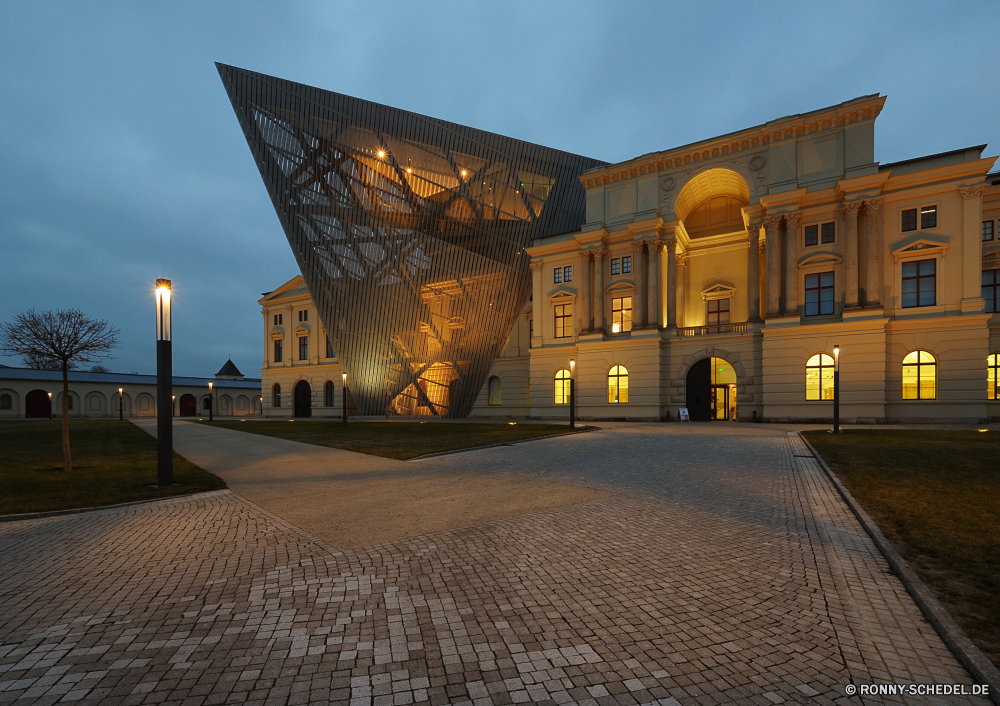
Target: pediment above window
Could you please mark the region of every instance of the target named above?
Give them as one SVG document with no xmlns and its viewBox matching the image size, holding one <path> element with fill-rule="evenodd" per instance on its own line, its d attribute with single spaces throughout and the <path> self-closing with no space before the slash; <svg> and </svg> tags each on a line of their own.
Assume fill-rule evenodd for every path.
<svg viewBox="0 0 1000 706">
<path fill-rule="evenodd" d="M 295 332 L 297 336 L 307 336 L 310 332 L 309 328 L 305 326 L 299 326 Z"/>
<path fill-rule="evenodd" d="M 989 262 L 1000 261 L 1000 247 L 995 245 L 991 247 L 984 247 L 982 259 L 983 262 Z"/>
<path fill-rule="evenodd" d="M 551 304 L 561 304 L 573 302 L 576 298 L 577 294 L 575 290 L 563 287 L 560 287 L 550 293 L 549 300 Z"/>
<path fill-rule="evenodd" d="M 798 263 L 798 267 L 808 267 L 820 265 L 831 265 L 843 262 L 843 257 L 835 252 L 829 251 L 824 251 L 820 252 L 813 252 L 801 258 Z"/>
<path fill-rule="evenodd" d="M 270 334 L 270 339 L 279 339 L 284 338 L 284 333 L 282 329 L 275 328 L 277 329 L 272 330 Z"/>
<path fill-rule="evenodd" d="M 921 256 L 941 254 L 945 256 L 950 245 L 950 238 L 946 236 L 941 236 L 934 234 L 919 234 L 902 239 L 892 246 L 891 252 L 895 260 Z"/>
<path fill-rule="evenodd" d="M 626 293 L 634 291 L 635 287 L 633 282 L 629 280 L 620 280 L 606 287 L 605 291 L 610 294 L 621 293 Z"/>
<path fill-rule="evenodd" d="M 702 291 L 701 294 L 704 301 L 723 299 L 735 297 L 736 288 L 725 284 L 716 284 Z"/>
</svg>

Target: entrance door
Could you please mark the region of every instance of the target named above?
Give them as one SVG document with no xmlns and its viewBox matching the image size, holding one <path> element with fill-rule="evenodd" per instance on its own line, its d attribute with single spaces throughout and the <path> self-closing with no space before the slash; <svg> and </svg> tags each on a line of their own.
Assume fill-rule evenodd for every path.
<svg viewBox="0 0 1000 706">
<path fill-rule="evenodd" d="M 25 409 L 27 418 L 49 418 L 51 415 L 51 401 L 46 391 L 40 390 L 32 390 L 25 396 Z"/>
<path fill-rule="evenodd" d="M 181 417 L 192 417 L 197 416 L 196 399 L 192 394 L 185 394 L 181 396 L 179 404 L 179 413 Z"/>
<path fill-rule="evenodd" d="M 305 380 L 301 380 L 294 388 L 294 417 L 311 417 L 311 387 Z"/>
<path fill-rule="evenodd" d="M 728 410 L 729 412 L 728 397 L 729 389 L 728 385 L 714 385 L 712 388 L 713 393 L 712 398 L 712 419 L 719 421 L 728 421 Z"/>
<path fill-rule="evenodd" d="M 695 363 L 688 372 L 686 383 L 686 402 L 691 421 L 711 421 L 713 407 L 712 400 L 713 392 L 711 382 L 711 359 L 705 358 Z"/>
</svg>

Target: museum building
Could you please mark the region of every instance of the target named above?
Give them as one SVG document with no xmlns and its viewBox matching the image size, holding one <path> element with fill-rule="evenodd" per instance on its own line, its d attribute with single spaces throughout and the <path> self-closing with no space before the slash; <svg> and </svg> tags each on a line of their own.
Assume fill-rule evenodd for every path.
<svg viewBox="0 0 1000 706">
<path fill-rule="evenodd" d="M 832 418 L 834 347 L 839 347 L 842 421 L 849 422 L 977 422 L 1000 417 L 1000 171 L 991 173 L 996 157 L 983 158 L 984 145 L 887 164 L 875 162 L 875 123 L 886 97 L 872 95 L 677 148 L 583 171 L 579 179 L 586 193 L 586 216 L 580 228 L 533 238 L 528 248 L 532 288 L 471 409 L 471 417 L 566 419 L 570 377 L 576 380 L 578 418 L 594 420 L 676 420 L 682 407 L 696 420 L 820 421 Z M 340 415 L 342 371 L 302 276 L 259 299 L 264 317 L 263 414 Z M 418 394 L 406 414 L 435 414 L 429 396 Z"/>
</svg>

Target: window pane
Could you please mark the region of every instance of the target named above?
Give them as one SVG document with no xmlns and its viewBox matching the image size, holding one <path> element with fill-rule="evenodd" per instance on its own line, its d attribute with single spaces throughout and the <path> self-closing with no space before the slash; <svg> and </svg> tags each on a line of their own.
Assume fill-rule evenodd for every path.
<svg viewBox="0 0 1000 706">
<path fill-rule="evenodd" d="M 936 365 L 921 365 L 919 373 L 919 399 L 935 399 L 935 391 Z"/>
<path fill-rule="evenodd" d="M 993 276 L 994 271 L 990 270 L 986 270 L 981 273 L 982 279 L 982 285 L 993 285 Z"/>
<path fill-rule="evenodd" d="M 820 275 L 821 285 L 825 287 L 832 287 L 834 284 L 834 272 L 827 272 Z"/>
<path fill-rule="evenodd" d="M 902 266 L 902 277 L 906 278 L 911 277 L 915 277 L 917 274 L 917 264 L 914 262 L 905 262 Z"/>
<path fill-rule="evenodd" d="M 628 379 L 627 374 L 619 376 L 618 381 L 618 397 L 619 403 L 628 403 Z"/>
<path fill-rule="evenodd" d="M 554 271 L 554 283 L 562 283 L 562 268 L 557 267 Z"/>
<path fill-rule="evenodd" d="M 816 367 L 811 367 L 806 369 L 806 400 L 811 401 L 820 400 L 820 368 Z"/>
<path fill-rule="evenodd" d="M 917 365 L 904 365 L 902 369 L 902 399 L 918 399 L 917 370 Z"/>
<path fill-rule="evenodd" d="M 904 360 L 904 364 L 917 363 L 919 359 L 919 351 L 913 351 L 905 356 Z"/>
<path fill-rule="evenodd" d="M 824 367 L 822 370 L 822 391 L 824 400 L 834 400 L 834 371 L 832 367 Z"/>
<path fill-rule="evenodd" d="M 937 228 L 937 211 L 936 206 L 921 207 L 921 229 L 933 228 Z"/>
<path fill-rule="evenodd" d="M 611 275 L 618 275 L 620 271 L 620 258 L 612 258 L 610 268 Z"/>
<path fill-rule="evenodd" d="M 564 282 L 571 282 L 573 278 L 572 273 L 572 266 L 567 266 L 563 268 L 563 278 Z"/>
<path fill-rule="evenodd" d="M 920 276 L 933 275 L 935 272 L 936 260 L 922 260 L 917 263 L 919 266 L 919 272 Z"/>
<path fill-rule="evenodd" d="M 818 243 L 818 225 L 809 225 L 804 228 L 805 246 L 812 246 Z"/>
<path fill-rule="evenodd" d="M 627 274 L 632 272 L 632 256 L 627 256 L 622 258 L 622 273 Z"/>
<path fill-rule="evenodd" d="M 916 230 L 916 209 L 909 209 L 902 211 L 902 230 L 903 232 Z"/>
<path fill-rule="evenodd" d="M 989 241 L 993 240 L 994 234 L 994 222 L 991 220 L 987 221 L 982 221 L 982 241 Z"/>
<path fill-rule="evenodd" d="M 812 290 L 806 292 L 805 312 L 806 316 L 816 315 L 819 313 L 818 290 Z"/>
<path fill-rule="evenodd" d="M 825 244 L 835 242 L 835 223 L 831 222 L 822 224 L 821 234 L 822 233 L 821 242 Z"/>
<path fill-rule="evenodd" d="M 819 275 L 815 274 L 807 274 L 805 277 L 805 284 L 806 288 L 814 288 L 819 286 Z"/>
</svg>

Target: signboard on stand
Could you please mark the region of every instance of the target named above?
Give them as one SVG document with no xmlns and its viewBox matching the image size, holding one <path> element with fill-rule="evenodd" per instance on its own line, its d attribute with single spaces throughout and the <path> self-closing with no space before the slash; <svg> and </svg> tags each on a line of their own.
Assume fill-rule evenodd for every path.
<svg viewBox="0 0 1000 706">
<path fill-rule="evenodd" d="M 680 422 L 691 422 L 688 408 L 680 408 L 679 410 Z"/>
</svg>

